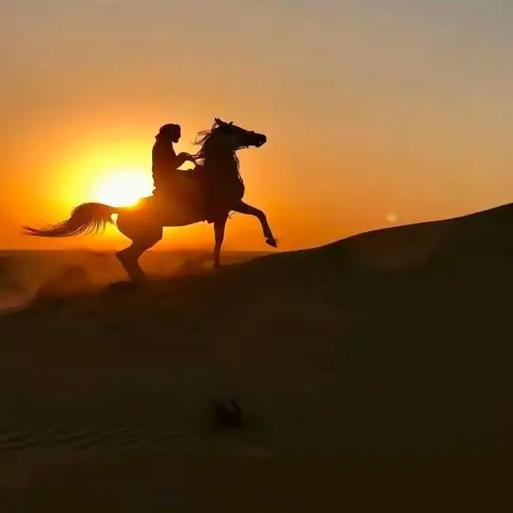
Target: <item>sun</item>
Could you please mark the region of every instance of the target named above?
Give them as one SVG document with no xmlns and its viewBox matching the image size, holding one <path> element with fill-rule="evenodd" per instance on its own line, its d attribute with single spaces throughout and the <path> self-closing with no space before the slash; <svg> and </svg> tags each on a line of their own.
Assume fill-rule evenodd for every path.
<svg viewBox="0 0 513 513">
<path fill-rule="evenodd" d="M 141 170 L 117 170 L 111 172 L 102 178 L 100 182 L 97 186 L 95 196 L 97 201 L 113 206 L 130 206 L 134 205 L 143 197 L 151 195 L 153 188 L 151 174 Z"/>
</svg>

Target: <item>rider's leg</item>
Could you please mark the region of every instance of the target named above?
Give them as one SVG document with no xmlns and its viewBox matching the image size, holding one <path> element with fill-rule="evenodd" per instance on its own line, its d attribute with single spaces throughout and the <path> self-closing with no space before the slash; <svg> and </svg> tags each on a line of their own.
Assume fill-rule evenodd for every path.
<svg viewBox="0 0 513 513">
<path fill-rule="evenodd" d="M 245 214 L 250 215 L 257 217 L 261 224 L 264 236 L 268 245 L 275 247 L 277 247 L 277 242 L 268 223 L 265 213 L 261 210 L 256 208 L 241 201 L 240 203 L 233 208 L 234 211 Z"/>
<path fill-rule="evenodd" d="M 225 229 L 227 219 L 227 215 L 224 215 L 215 220 L 214 225 L 215 238 L 214 259 L 214 268 L 219 268 L 220 264 L 220 253 L 222 244 L 224 239 Z"/>
</svg>

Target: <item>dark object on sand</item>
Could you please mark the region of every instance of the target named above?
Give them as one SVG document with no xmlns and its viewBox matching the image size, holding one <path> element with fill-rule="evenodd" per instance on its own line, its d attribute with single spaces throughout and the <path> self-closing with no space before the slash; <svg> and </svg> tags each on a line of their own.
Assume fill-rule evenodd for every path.
<svg viewBox="0 0 513 513">
<path fill-rule="evenodd" d="M 215 406 L 216 410 L 216 423 L 218 427 L 227 428 L 238 428 L 242 427 L 242 410 L 238 403 L 233 399 L 228 402 L 217 402 Z"/>
</svg>

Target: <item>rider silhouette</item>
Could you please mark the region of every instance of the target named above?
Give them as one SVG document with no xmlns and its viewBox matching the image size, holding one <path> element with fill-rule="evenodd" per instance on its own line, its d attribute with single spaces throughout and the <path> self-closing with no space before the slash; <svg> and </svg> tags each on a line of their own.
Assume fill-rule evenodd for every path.
<svg viewBox="0 0 513 513">
<path fill-rule="evenodd" d="M 195 163 L 194 157 L 187 153 L 181 153 L 176 155 L 173 144 L 179 142 L 181 135 L 181 127 L 176 124 L 164 124 L 160 129 L 156 137 L 156 141 L 152 150 L 152 170 L 155 189 L 155 193 L 159 195 L 162 193 L 173 196 L 178 193 L 180 179 L 186 171 L 177 169 L 187 161 Z"/>
</svg>

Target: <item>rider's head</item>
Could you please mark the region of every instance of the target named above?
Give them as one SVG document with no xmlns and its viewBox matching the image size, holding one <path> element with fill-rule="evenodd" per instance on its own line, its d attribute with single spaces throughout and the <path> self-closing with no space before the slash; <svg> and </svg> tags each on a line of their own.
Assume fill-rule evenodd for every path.
<svg viewBox="0 0 513 513">
<path fill-rule="evenodd" d="M 175 143 L 178 142 L 181 136 L 181 129 L 180 125 L 169 123 L 171 124 L 166 124 L 160 127 L 159 132 L 157 135 L 158 138 L 168 139 Z"/>
</svg>

